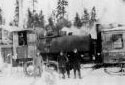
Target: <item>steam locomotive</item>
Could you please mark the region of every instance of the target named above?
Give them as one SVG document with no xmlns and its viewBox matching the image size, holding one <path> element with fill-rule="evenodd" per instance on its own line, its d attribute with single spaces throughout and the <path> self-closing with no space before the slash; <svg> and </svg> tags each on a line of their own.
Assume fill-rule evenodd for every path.
<svg viewBox="0 0 125 85">
<path fill-rule="evenodd" d="M 97 25 L 96 27 L 97 35 L 97 39 L 92 39 L 90 34 L 82 36 L 76 35 L 61 35 L 54 33 L 56 35 L 41 36 L 43 37 L 38 36 L 34 30 L 23 30 L 13 31 L 13 54 L 17 54 L 18 55 L 17 60 L 20 61 L 26 61 L 23 63 L 27 63 L 28 61 L 32 61 L 35 56 L 36 51 L 39 50 L 39 51 L 43 57 L 46 64 L 58 64 L 57 59 L 58 54 L 59 56 L 60 51 L 62 51 L 68 55 L 66 56 L 71 56 L 72 54 L 73 49 L 77 48 L 79 53 L 81 56 L 81 63 L 95 63 L 96 65 L 100 64 L 107 65 L 115 65 L 113 66 L 120 65 L 123 69 L 124 65 L 124 59 L 125 61 L 124 53 L 125 55 L 124 46 L 124 36 L 125 32 L 124 27 L 109 28 L 105 28 L 105 29 L 98 27 L 101 25 Z M 14 42 L 17 41 L 19 42 Z M 20 41 L 21 39 L 21 43 Z"/>
<path fill-rule="evenodd" d="M 37 46 L 40 51 L 42 56 L 44 56 L 44 59 L 47 55 L 48 56 L 48 60 L 53 60 L 51 59 L 57 60 L 57 57 L 61 51 L 62 51 L 68 55 L 72 55 L 71 54 L 75 48 L 79 50 L 78 51 L 81 55 L 82 57 L 81 58 L 84 62 L 84 60 L 88 61 L 88 62 L 92 60 L 91 56 L 92 50 L 90 49 L 91 43 L 91 39 L 90 35 L 82 36 L 77 36 L 73 35 L 71 36 L 60 36 L 56 37 L 58 36 L 52 37 L 48 37 L 40 39 L 39 42 L 38 46 Z M 84 58 L 83 56 L 84 54 Z"/>
</svg>

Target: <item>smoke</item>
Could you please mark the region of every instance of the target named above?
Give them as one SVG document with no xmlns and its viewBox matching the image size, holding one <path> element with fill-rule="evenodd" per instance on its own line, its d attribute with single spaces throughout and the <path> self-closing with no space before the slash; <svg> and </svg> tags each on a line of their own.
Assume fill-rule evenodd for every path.
<svg viewBox="0 0 125 85">
<path fill-rule="evenodd" d="M 109 24 L 113 23 L 118 24 L 125 24 L 125 16 L 124 18 L 125 12 L 125 3 L 123 3 L 123 0 L 109 0 L 111 1 L 107 0 L 103 0 L 105 1 L 103 7 L 102 5 L 102 9 L 100 8 L 101 6 L 97 6 L 98 10 L 99 22 L 102 24 Z"/>
</svg>

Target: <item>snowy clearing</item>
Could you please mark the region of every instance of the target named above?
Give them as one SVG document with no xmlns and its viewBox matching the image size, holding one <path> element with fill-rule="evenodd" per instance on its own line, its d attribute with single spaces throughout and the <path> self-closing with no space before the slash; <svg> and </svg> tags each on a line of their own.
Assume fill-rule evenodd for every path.
<svg viewBox="0 0 125 85">
<path fill-rule="evenodd" d="M 8 67 L 4 69 L 4 72 L 0 72 L 0 85 L 124 85 L 125 77 L 125 76 L 110 75 L 104 72 L 104 68 L 99 69 L 95 70 L 93 70 L 90 68 L 83 68 L 81 69 L 82 79 L 74 79 L 73 75 L 73 71 L 71 71 L 71 78 L 62 79 L 60 78 L 59 77 L 58 73 L 56 72 L 51 73 L 47 72 L 44 71 L 41 78 L 38 78 L 28 77 L 24 75 L 23 70 L 20 66 L 17 71 L 17 68 L 15 73 L 15 71 L 11 71 L 9 67 Z M 87 65 L 85 66 L 89 66 L 91 65 Z"/>
</svg>

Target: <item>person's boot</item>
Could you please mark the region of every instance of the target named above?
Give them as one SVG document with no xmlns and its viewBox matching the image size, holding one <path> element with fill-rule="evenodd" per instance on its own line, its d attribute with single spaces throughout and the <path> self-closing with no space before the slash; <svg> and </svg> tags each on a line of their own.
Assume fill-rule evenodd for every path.
<svg viewBox="0 0 125 85">
<path fill-rule="evenodd" d="M 79 79 L 82 79 L 81 74 L 79 71 L 78 75 L 79 73 Z"/>
<path fill-rule="evenodd" d="M 81 75 L 80 77 L 79 75 L 79 79 L 82 79 Z"/>
<path fill-rule="evenodd" d="M 70 78 L 70 72 L 67 72 L 68 78 Z"/>
<path fill-rule="evenodd" d="M 68 75 L 68 78 L 70 78 L 70 75 Z"/>
<path fill-rule="evenodd" d="M 76 73 L 74 76 L 74 79 L 76 79 Z"/>
<path fill-rule="evenodd" d="M 74 71 L 74 79 L 76 79 L 76 71 Z"/>
<path fill-rule="evenodd" d="M 65 76 L 64 73 L 62 78 L 65 79 Z"/>
</svg>

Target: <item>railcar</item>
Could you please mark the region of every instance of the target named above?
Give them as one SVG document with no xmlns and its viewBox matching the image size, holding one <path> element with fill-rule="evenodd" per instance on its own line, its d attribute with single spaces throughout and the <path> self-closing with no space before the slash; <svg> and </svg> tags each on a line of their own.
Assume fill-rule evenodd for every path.
<svg viewBox="0 0 125 85">
<path fill-rule="evenodd" d="M 125 58 L 125 27 L 115 27 L 117 28 L 107 29 L 102 29 L 101 32 L 101 40 L 102 38 L 101 42 L 102 40 L 101 44 L 102 48 L 101 54 L 103 66 L 104 65 L 106 66 L 105 71 L 106 72 L 110 74 L 124 74 L 124 70 Z M 113 70 L 115 68 L 118 70 Z"/>
</svg>

